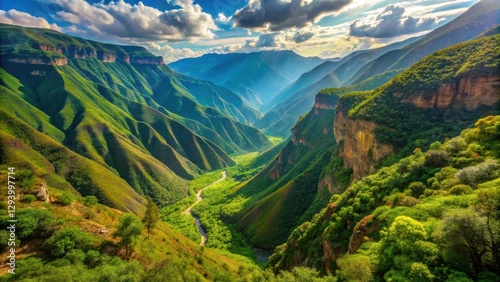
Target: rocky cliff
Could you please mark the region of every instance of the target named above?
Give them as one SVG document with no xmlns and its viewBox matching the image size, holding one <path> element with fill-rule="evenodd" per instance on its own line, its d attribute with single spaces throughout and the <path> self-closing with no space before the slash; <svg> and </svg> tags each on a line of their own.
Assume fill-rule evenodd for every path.
<svg viewBox="0 0 500 282">
<path fill-rule="evenodd" d="M 464 77 L 453 82 L 441 85 L 434 93 L 428 93 L 422 92 L 417 95 L 413 95 L 407 98 L 403 98 L 400 102 L 410 103 L 420 108 L 436 108 L 443 109 L 451 106 L 456 107 L 464 108 L 467 110 L 472 110 L 477 108 L 480 106 L 493 106 L 500 101 L 500 75 L 488 75 L 490 76 L 478 77 Z M 394 93 L 394 96 L 398 98 L 403 96 L 403 93 Z"/>
<path fill-rule="evenodd" d="M 421 92 L 408 96 L 400 92 L 391 93 L 393 97 L 398 103 L 409 104 L 422 109 L 433 109 L 439 112 L 458 114 L 462 111 L 470 112 L 476 110 L 480 107 L 485 106 L 489 108 L 495 107 L 500 101 L 500 75 L 488 75 L 480 77 L 466 77 L 458 78 L 452 82 L 440 85 L 435 91 L 427 92 Z M 376 164 L 381 160 L 395 152 L 395 148 L 389 144 L 385 144 L 377 140 L 374 132 L 378 125 L 374 122 L 358 118 L 353 119 L 347 116 L 351 105 L 346 106 L 342 98 L 339 103 L 334 122 L 334 134 L 336 142 L 342 145 L 339 155 L 343 160 L 345 167 L 353 168 L 353 180 L 358 180 L 365 176 L 374 172 Z"/>
<path fill-rule="evenodd" d="M 374 130 L 377 126 L 374 122 L 358 119 L 352 119 L 347 117 L 347 110 L 340 100 L 334 120 L 334 134 L 336 142 L 342 145 L 338 155 L 343 159 L 344 167 L 353 168 L 353 180 L 359 180 L 364 176 L 374 172 L 376 163 L 385 157 L 394 152 L 394 148 L 390 145 L 380 143 L 375 137 Z"/>
<path fill-rule="evenodd" d="M 141 55 L 128 54 L 127 52 L 120 50 L 114 52 L 110 50 L 102 50 L 93 46 L 81 46 L 73 44 L 68 46 L 64 45 L 56 46 L 44 43 L 37 43 L 39 44 L 34 44 L 28 52 L 7 52 L 1 55 L 1 61 L 6 62 L 29 64 L 37 64 L 63 66 L 67 64 L 69 59 L 80 59 L 95 58 L 105 63 L 114 63 L 116 62 L 149 65 L 165 65 L 163 57 L 159 56 L 141 54 Z"/>
</svg>

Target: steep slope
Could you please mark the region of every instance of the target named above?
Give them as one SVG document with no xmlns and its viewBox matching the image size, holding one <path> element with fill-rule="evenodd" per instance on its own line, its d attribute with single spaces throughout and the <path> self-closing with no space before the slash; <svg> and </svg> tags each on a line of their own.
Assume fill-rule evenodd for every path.
<svg viewBox="0 0 500 282">
<path fill-rule="evenodd" d="M 252 194 L 255 200 L 250 202 L 239 218 L 240 226 L 256 246 L 269 247 L 283 239 L 287 227 L 313 217 L 309 214 L 297 220 L 296 215 L 281 208 L 281 202 L 306 201 L 301 204 L 295 203 L 294 207 L 300 207 L 302 215 L 310 206 L 322 207 L 322 200 L 310 199 L 324 191 L 323 199 L 329 195 L 342 192 L 348 183 L 375 171 L 381 162 L 392 163 L 404 156 L 411 154 L 416 147 L 423 149 L 428 148 L 431 143 L 454 135 L 479 117 L 499 112 L 499 89 L 498 76 L 500 59 L 498 53 L 499 39 L 498 35 L 459 44 L 431 55 L 374 91 L 352 92 L 352 87 L 323 90 L 316 98 L 315 107 L 294 127 L 293 141 L 285 147 L 277 158 L 257 176 L 241 187 L 241 193 Z M 311 176 L 302 191 L 308 191 L 307 197 L 303 195 L 295 198 L 291 192 L 296 179 L 287 174 L 289 170 L 296 176 L 308 170 L 308 166 L 303 166 L 302 159 L 313 168 L 315 163 L 321 163 L 318 174 L 307 172 Z M 314 125 L 315 131 L 303 130 L 304 122 L 314 120 L 314 116 L 323 111 L 330 111 L 335 116 L 322 116 L 320 125 Z M 324 140 L 325 136 L 321 133 L 329 133 L 332 128 L 336 140 Z M 324 152 L 330 152 L 325 160 Z"/>
<path fill-rule="evenodd" d="M 321 89 L 329 87 L 339 87 L 345 84 L 346 80 L 363 66 L 382 55 L 393 50 L 400 48 L 418 40 L 418 38 L 411 38 L 404 41 L 395 43 L 379 48 L 368 50 L 357 51 L 350 54 L 339 61 L 335 62 L 325 62 L 312 70 L 304 74 L 297 80 L 273 98 L 269 104 L 273 107 L 260 119 L 256 126 L 263 129 L 270 134 L 281 136 L 287 136 L 289 133 L 288 128 L 291 128 L 299 116 L 307 112 L 314 103 L 314 97 Z M 370 78 L 369 82 L 360 82 L 355 88 L 361 90 L 367 90 L 372 89 L 386 82 L 401 71 L 395 71 L 393 72 L 387 72 Z"/>
<path fill-rule="evenodd" d="M 500 99 L 499 91 L 500 61 L 499 48 L 500 36 L 496 35 L 476 39 L 441 50 L 425 58 L 383 86 L 368 95 L 366 99 L 354 108 L 349 105 L 345 106 L 341 99 L 334 123 L 336 141 L 345 144 L 341 154 L 345 164 L 353 168 L 355 180 L 374 171 L 376 163 L 385 158 L 393 152 L 397 152 L 400 156 L 411 154 L 415 147 L 425 148 L 436 139 L 443 139 L 451 134 L 455 134 L 475 119 L 488 114 L 496 114 L 499 110 L 498 103 Z M 359 132 L 363 132 L 365 142 L 351 142 L 359 139 Z"/>
<path fill-rule="evenodd" d="M 305 58 L 298 55 L 291 51 L 266 51 L 246 54 L 242 53 L 238 54 L 208 54 L 197 58 L 183 59 L 168 65 L 177 72 L 199 79 L 211 81 L 216 84 L 224 86 L 232 90 L 257 108 L 267 104 L 270 99 L 299 77 L 303 73 L 313 68 L 323 61 L 317 57 Z"/>
<path fill-rule="evenodd" d="M 331 148 L 335 145 L 331 125 L 334 114 L 334 109 L 338 98 L 334 96 L 326 96 L 325 99 L 319 98 L 313 110 L 299 121 L 294 128 L 292 138 L 279 153 L 277 157 L 264 168 L 258 175 L 236 188 L 235 196 L 251 199 L 246 202 L 242 212 L 238 217 L 238 225 L 248 237 L 253 245 L 263 248 L 269 249 L 282 242 L 293 228 L 310 217 L 319 210 L 335 189 L 331 187 L 327 188 L 323 185 L 318 185 L 319 180 L 332 154 Z M 339 169 L 343 171 L 341 163 Z"/>
<path fill-rule="evenodd" d="M 71 186 L 84 195 L 96 194 L 102 202 L 124 210 L 141 211 L 143 200 L 141 196 L 151 196 L 159 203 L 170 203 L 186 196 L 188 192 L 187 179 L 191 179 L 203 171 L 218 169 L 234 163 L 230 157 L 217 145 L 205 138 L 199 136 L 175 119 L 183 121 L 193 127 L 197 127 L 216 139 L 226 139 L 226 145 L 236 151 L 261 149 L 271 144 L 259 131 L 228 118 L 214 108 L 204 108 L 188 97 L 190 93 L 182 89 L 185 98 L 193 103 L 191 108 L 184 108 L 185 111 L 198 108 L 200 114 L 214 130 L 202 126 L 197 122 L 171 113 L 154 100 L 164 103 L 162 92 L 170 89 L 151 86 L 154 81 L 160 86 L 162 79 L 172 73 L 162 63 L 161 58 L 151 56 L 145 49 L 96 43 L 46 30 L 1 25 L 2 44 L 1 53 L 2 65 L 0 83 L 2 94 L 1 110 L 5 120 L 1 131 L 26 144 L 36 144 L 36 138 L 57 149 L 46 151 L 43 144 L 32 148 L 55 166 L 59 159 L 66 161 L 57 166 L 56 173 L 67 180 Z M 207 85 L 185 77 L 179 77 L 195 85 Z M 82 159 L 77 162 L 81 167 L 68 164 L 71 159 Z M 223 136 L 216 134 L 216 130 L 223 132 Z M 6 152 L 16 148 L 5 147 Z M 147 73 L 149 77 L 142 76 L 141 72 Z M 181 86 L 173 84 L 171 88 Z"/>
<path fill-rule="evenodd" d="M 162 58 L 154 56 L 142 47 L 121 46 L 101 43 L 76 38 L 48 30 L 38 29 L 29 29 L 6 25 L 1 25 L 2 47 L 2 61 L 14 63 L 69 65 L 82 77 L 95 83 L 108 87 L 126 98 L 136 102 L 145 103 L 181 122 L 199 134 L 218 144 L 229 153 L 239 153 L 267 147 L 271 145 L 260 132 L 244 124 L 249 123 L 258 118 L 257 112 L 249 107 L 236 95 L 227 89 L 205 82 L 198 81 L 184 76 L 173 74 L 171 70 L 164 66 Z M 190 114 L 198 119 L 187 120 L 181 117 L 185 114 Z M 185 103 L 183 112 L 179 112 L 178 103 Z M 176 103 L 165 103 L 173 97 L 178 97 Z M 246 132 L 252 132 L 252 136 L 245 136 Z M 169 110 L 175 111 L 177 115 L 168 113 Z M 211 123 L 220 123 L 217 127 Z"/>
<path fill-rule="evenodd" d="M 500 76 L 499 34 L 476 39 L 441 50 L 425 58 L 375 91 L 345 94 L 341 96 L 334 119 L 334 133 L 344 168 L 352 168 L 354 183 L 343 193 L 331 197 L 330 204 L 310 221 L 306 222 L 293 231 L 286 244 L 277 247 L 270 261 L 276 271 L 288 269 L 294 266 L 312 266 L 326 272 L 333 272 L 339 268 L 342 276 L 342 259 L 367 257 L 364 264 L 372 266 L 367 274 L 382 277 L 409 277 L 411 263 L 398 264 L 390 254 L 388 233 L 381 230 L 395 227 L 405 216 L 417 221 L 416 226 L 426 225 L 426 244 L 433 244 L 433 256 L 440 259 L 422 262 L 423 253 L 413 257 L 408 253 L 398 253 L 399 257 L 406 262 L 422 263 L 427 272 L 447 280 L 456 270 L 476 279 L 483 270 L 498 273 L 497 250 L 491 250 L 492 260 L 482 255 L 474 257 L 465 250 L 453 249 L 452 245 L 461 240 L 462 234 L 452 231 L 450 241 L 440 241 L 441 230 L 457 223 L 449 220 L 455 209 L 466 209 L 465 213 L 477 217 L 476 222 L 483 222 L 485 213 L 474 214 L 481 209 L 474 199 L 489 192 L 488 197 L 498 197 L 498 167 L 500 167 L 498 151 L 498 124 L 500 117 L 489 116 L 476 122 L 475 128 L 463 131 L 460 136 L 448 140 L 443 144 L 436 141 L 451 137 L 481 117 L 500 113 Z M 413 252 L 426 252 L 413 242 L 409 242 Z M 461 251 L 460 261 L 448 254 Z M 447 264 L 445 273 L 438 274 L 443 264 Z M 338 96 L 337 89 L 323 91 Z M 381 162 L 392 166 L 379 168 Z"/>
<path fill-rule="evenodd" d="M 498 206 L 500 194 L 498 168 L 500 167 L 498 150 L 500 133 L 498 127 L 500 116 L 490 116 L 476 122 L 474 128 L 464 130 L 460 135 L 443 143 L 435 142 L 432 149 L 424 153 L 419 151 L 391 166 L 382 168 L 377 172 L 354 183 L 342 194 L 333 196 L 328 207 L 318 214 L 312 222 L 307 222 L 295 230 L 286 243 L 277 248 L 270 261 L 276 270 L 289 269 L 293 266 L 304 265 L 313 266 L 325 272 L 334 272 L 340 265 L 340 273 L 345 265 L 340 262 L 350 257 L 369 266 L 368 275 L 387 279 L 391 277 L 409 277 L 411 267 L 418 263 L 421 269 L 430 274 L 426 280 L 434 278 L 453 280 L 453 276 L 458 274 L 476 279 L 486 270 L 500 275 L 498 248 L 485 248 L 486 244 L 498 244 L 499 230 L 495 227 L 499 222 L 498 211 L 492 213 Z M 463 244 L 468 238 L 473 238 L 474 245 Z M 412 246 L 402 250 L 401 246 Z M 469 232 L 473 232 L 473 237 L 469 236 Z M 359 260 L 361 256 L 367 260 Z"/>
</svg>

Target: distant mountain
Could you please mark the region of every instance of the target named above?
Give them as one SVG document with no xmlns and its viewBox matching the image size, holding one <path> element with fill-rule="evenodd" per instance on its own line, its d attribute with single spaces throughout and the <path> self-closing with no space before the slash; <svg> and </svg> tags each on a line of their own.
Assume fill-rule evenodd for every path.
<svg viewBox="0 0 500 282">
<path fill-rule="evenodd" d="M 418 40 L 418 38 L 411 38 L 404 41 L 391 44 L 383 47 L 370 50 L 364 50 L 353 52 L 339 61 L 333 62 L 328 61 L 321 64 L 310 71 L 305 73 L 298 79 L 277 95 L 267 104 L 273 106 L 256 125 L 260 128 L 265 129 L 268 133 L 281 136 L 285 136 L 289 134 L 289 130 L 296 121 L 298 117 L 302 115 L 310 109 L 314 102 L 314 97 L 321 89 L 329 87 L 341 86 L 346 77 L 353 74 L 367 63 L 385 53 L 400 48 Z M 378 78 L 379 84 L 384 83 L 397 73 L 392 73 L 392 76 L 383 76 Z"/>
<path fill-rule="evenodd" d="M 355 52 L 337 62 L 325 62 L 309 72 L 302 75 L 299 79 L 273 98 L 271 103 L 275 107 L 268 111 L 265 115 L 256 125 L 271 134 L 285 136 L 289 134 L 289 130 L 297 118 L 307 112 L 314 105 L 314 95 L 323 88 L 330 87 L 337 87 L 361 83 L 365 80 L 370 79 L 370 87 L 376 87 L 381 85 L 428 54 L 454 44 L 469 40 L 494 27 L 500 23 L 500 2 L 492 0 L 483 0 L 473 6 L 457 18 L 419 39 L 412 39 L 374 50 Z"/>
<path fill-rule="evenodd" d="M 268 103 L 272 97 L 278 93 L 298 78 L 303 73 L 319 65 L 324 61 L 316 57 L 310 57 L 304 58 L 291 51 L 262 51 L 264 52 L 244 53 L 216 54 L 209 54 L 196 58 L 183 59 L 168 65 L 175 71 L 201 80 L 206 80 L 228 88 L 239 95 L 248 102 L 258 108 Z"/>
<path fill-rule="evenodd" d="M 31 154 L 20 154 L 20 165 L 32 165 L 33 169 L 43 163 L 50 164 L 51 169 L 42 168 L 39 172 L 46 175 L 49 186 L 74 188 L 83 195 L 97 195 L 102 202 L 124 210 L 140 211 L 144 196 L 150 196 L 160 203 L 169 203 L 186 196 L 188 191 L 187 179 L 191 179 L 203 171 L 222 168 L 234 163 L 226 152 L 242 152 L 268 148 L 272 145 L 259 130 L 234 120 L 228 116 L 244 119 L 255 113 L 228 89 L 175 74 L 164 65 L 162 57 L 156 57 L 141 47 L 111 45 L 76 38 L 49 30 L 0 25 L 1 50 L 0 109 L 2 138 L 17 146 L 2 146 L 3 154 L 18 152 L 18 145 Z M 37 156 L 37 163 L 31 163 L 29 155 Z"/>
<path fill-rule="evenodd" d="M 375 60 L 358 71 L 347 83 L 356 83 L 381 72 L 407 68 L 429 54 L 435 51 L 473 38 L 483 33 L 500 24 L 500 2 L 495 0 L 481 0 L 457 18 L 443 26 L 435 30 L 416 42 L 401 49 L 390 52 Z"/>
</svg>

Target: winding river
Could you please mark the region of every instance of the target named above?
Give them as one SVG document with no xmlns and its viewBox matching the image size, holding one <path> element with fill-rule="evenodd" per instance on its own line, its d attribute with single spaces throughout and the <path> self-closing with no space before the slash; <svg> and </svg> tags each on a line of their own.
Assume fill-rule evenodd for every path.
<svg viewBox="0 0 500 282">
<path fill-rule="evenodd" d="M 217 183 L 222 181 L 226 179 L 227 173 L 226 175 L 226 171 L 222 171 L 222 177 L 218 180 L 203 188 L 199 190 L 196 195 L 197 197 L 197 201 L 185 210 L 184 209 L 183 214 L 190 215 L 194 218 L 197 227 L 201 236 L 201 241 L 200 246 L 205 246 L 207 240 L 206 235 L 206 233 L 201 224 L 198 216 L 197 216 L 192 212 L 192 208 L 202 201 L 201 193 L 206 189 Z"/>
</svg>

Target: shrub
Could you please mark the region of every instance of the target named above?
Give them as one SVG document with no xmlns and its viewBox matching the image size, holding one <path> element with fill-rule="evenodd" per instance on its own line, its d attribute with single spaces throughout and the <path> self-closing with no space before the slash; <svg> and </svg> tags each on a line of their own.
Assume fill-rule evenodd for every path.
<svg viewBox="0 0 500 282">
<path fill-rule="evenodd" d="M 409 186 L 408 188 L 410 189 L 413 196 L 418 197 L 427 189 L 427 186 L 421 182 L 412 182 Z"/>
<path fill-rule="evenodd" d="M 74 199 L 72 195 L 70 193 L 63 191 L 59 197 L 57 201 L 59 203 L 63 205 L 67 205 L 71 204 Z"/>
<path fill-rule="evenodd" d="M 83 204 L 88 207 L 94 206 L 98 204 L 98 200 L 97 197 L 93 196 L 85 196 L 87 197 L 83 197 L 82 200 Z"/>
<path fill-rule="evenodd" d="M 35 201 L 36 200 L 36 196 L 35 196 L 31 194 L 26 194 L 21 197 L 20 201 L 24 203 L 31 203 Z"/>
<path fill-rule="evenodd" d="M 500 165 L 496 161 L 488 160 L 484 162 L 477 165 L 464 168 L 457 172 L 456 175 L 462 182 L 471 186 L 475 188 L 478 184 L 486 181 L 494 177 L 500 167 Z"/>
<path fill-rule="evenodd" d="M 429 150 L 425 155 L 425 161 L 424 165 L 428 167 L 435 168 L 442 167 L 448 164 L 449 160 L 449 155 L 446 151 L 438 150 Z"/>
<path fill-rule="evenodd" d="M 96 238 L 92 235 L 81 230 L 75 227 L 68 227 L 62 229 L 52 236 L 46 241 L 46 246 L 48 250 L 53 256 L 58 257 L 62 257 L 72 250 L 77 249 L 84 251 L 95 249 L 97 245 Z"/>
<path fill-rule="evenodd" d="M 450 194 L 455 195 L 461 195 L 472 194 L 473 192 L 473 190 L 471 186 L 463 184 L 459 184 L 454 186 L 450 189 Z"/>
<path fill-rule="evenodd" d="M 49 211 L 31 208 L 20 210 L 17 214 L 17 226 L 16 224 L 18 234 L 20 239 L 26 238 L 30 236 L 36 232 L 37 236 L 44 236 L 52 233 L 55 224 L 54 219 L 52 215 Z"/>
</svg>

